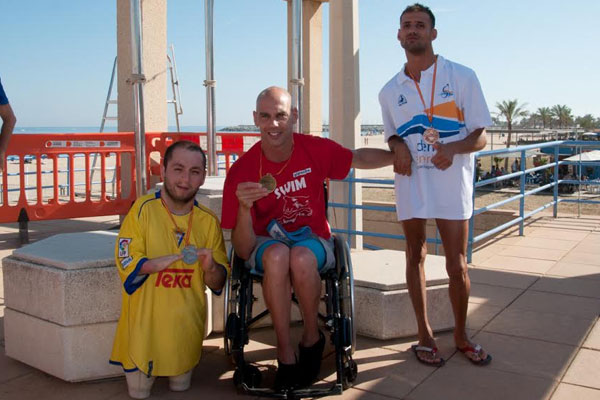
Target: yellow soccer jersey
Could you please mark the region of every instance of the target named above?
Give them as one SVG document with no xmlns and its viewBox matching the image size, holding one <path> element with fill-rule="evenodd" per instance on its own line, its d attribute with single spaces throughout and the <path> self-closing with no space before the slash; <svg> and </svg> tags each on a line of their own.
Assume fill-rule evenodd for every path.
<svg viewBox="0 0 600 400">
<path fill-rule="evenodd" d="M 145 374 L 156 376 L 172 376 L 181 374 L 191 369 L 199 362 L 205 329 L 206 310 L 205 287 L 202 268 L 198 262 L 187 265 L 181 259 L 159 273 L 140 275 L 139 270 L 146 260 L 166 255 L 177 254 L 186 246 L 182 235 L 177 233 L 167 211 L 160 200 L 160 191 L 140 198 L 134 204 L 123 221 L 116 243 L 115 254 L 117 267 L 122 283 L 122 306 L 110 360 L 114 364 L 122 365 L 125 371 L 141 370 Z M 218 219 L 211 211 L 195 203 L 189 243 L 199 248 L 210 248 L 216 263 L 228 268 L 223 236 Z M 189 214 L 182 216 L 172 215 L 180 229 L 187 231 Z"/>
</svg>

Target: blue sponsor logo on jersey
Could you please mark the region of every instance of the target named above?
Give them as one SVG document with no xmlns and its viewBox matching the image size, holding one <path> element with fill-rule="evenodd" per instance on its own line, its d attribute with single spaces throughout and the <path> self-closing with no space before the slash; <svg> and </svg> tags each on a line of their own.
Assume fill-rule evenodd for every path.
<svg viewBox="0 0 600 400">
<path fill-rule="evenodd" d="M 293 173 L 293 177 L 296 178 L 300 176 L 306 175 L 312 172 L 311 168 L 310 167 L 299 171 L 297 171 Z"/>
<path fill-rule="evenodd" d="M 442 91 L 440 95 L 443 98 L 447 98 L 453 96 L 453 92 L 450 87 L 449 84 L 446 84 L 442 89 Z"/>
<path fill-rule="evenodd" d="M 133 259 L 130 255 L 129 257 L 123 258 L 121 260 L 121 265 L 123 269 L 127 268 L 130 263 L 131 263 Z"/>
<path fill-rule="evenodd" d="M 398 103 L 397 101 L 398 106 L 403 106 L 401 105 L 407 104 L 407 100 L 405 96 L 402 94 L 401 93 L 398 99 Z"/>
</svg>

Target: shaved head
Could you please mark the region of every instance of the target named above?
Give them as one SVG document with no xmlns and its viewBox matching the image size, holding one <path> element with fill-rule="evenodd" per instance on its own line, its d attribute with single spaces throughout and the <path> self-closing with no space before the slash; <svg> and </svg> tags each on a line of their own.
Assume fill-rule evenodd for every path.
<svg viewBox="0 0 600 400">
<path fill-rule="evenodd" d="M 257 97 L 256 102 L 256 110 L 258 110 L 260 101 L 267 97 L 275 99 L 280 100 L 282 104 L 287 104 L 288 108 L 287 107 L 288 113 L 291 109 L 291 97 L 290 93 L 286 90 L 280 87 L 275 86 L 271 86 L 261 91 Z"/>
</svg>

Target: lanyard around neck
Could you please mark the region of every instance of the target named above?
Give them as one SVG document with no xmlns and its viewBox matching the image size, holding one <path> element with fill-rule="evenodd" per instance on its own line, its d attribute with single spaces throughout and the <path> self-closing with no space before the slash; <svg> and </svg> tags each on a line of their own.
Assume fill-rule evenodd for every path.
<svg viewBox="0 0 600 400">
<path fill-rule="evenodd" d="M 187 232 L 186 230 L 184 237 L 185 241 L 185 245 L 186 247 L 189 243 L 190 235 L 192 224 L 194 207 L 192 206 L 189 217 L 188 216 L 188 221 Z M 162 197 L 161 196 L 161 200 L 162 204 L 166 210 L 176 230 L 176 233 L 183 234 L 183 230 L 180 229 L 167 205 Z"/>
<path fill-rule="evenodd" d="M 280 174 L 287 167 L 290 162 L 291 161 L 294 149 L 294 144 L 292 144 L 292 150 L 288 159 L 278 172 L 271 174 L 272 176 L 276 176 Z M 262 161 L 264 155 L 261 148 L 260 154 L 259 165 L 259 178 L 263 178 L 262 167 L 263 166 Z"/>
<path fill-rule="evenodd" d="M 426 104 L 418 83 L 410 71 L 410 70 L 406 69 L 409 75 L 413 81 L 417 89 L 427 117 L 433 127 L 433 113 L 435 88 L 437 71 L 437 56 L 435 56 L 434 68 L 431 93 L 431 98 L 429 111 L 427 111 Z"/>
</svg>

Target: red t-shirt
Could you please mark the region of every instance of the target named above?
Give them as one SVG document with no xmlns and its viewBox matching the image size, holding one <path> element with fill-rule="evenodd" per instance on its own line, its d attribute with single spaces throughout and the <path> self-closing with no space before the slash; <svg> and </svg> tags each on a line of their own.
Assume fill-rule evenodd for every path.
<svg viewBox="0 0 600 400">
<path fill-rule="evenodd" d="M 346 177 L 351 167 L 353 153 L 332 140 L 306 134 L 294 134 L 294 149 L 288 164 L 278 175 L 277 173 L 287 161 L 275 164 L 262 155 L 260 142 L 256 144 L 233 164 L 226 177 L 223 196 L 221 226 L 225 229 L 235 228 L 239 204 L 235 191 L 240 182 L 259 182 L 259 163 L 262 156 L 262 174 L 272 173 L 277 182 L 276 190 L 265 197 L 255 202 L 251 210 L 255 235 L 269 236 L 266 228 L 271 220 L 276 219 L 288 232 L 292 232 L 304 226 L 309 226 L 316 235 L 326 239 L 332 235 L 326 217 L 323 183 L 326 178 L 341 179 Z"/>
</svg>

